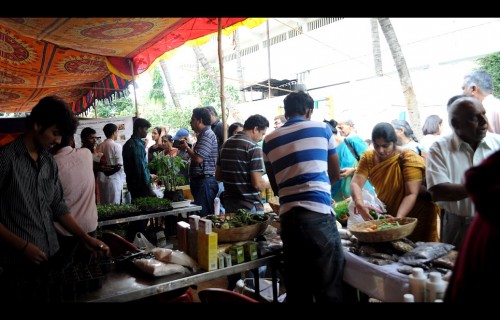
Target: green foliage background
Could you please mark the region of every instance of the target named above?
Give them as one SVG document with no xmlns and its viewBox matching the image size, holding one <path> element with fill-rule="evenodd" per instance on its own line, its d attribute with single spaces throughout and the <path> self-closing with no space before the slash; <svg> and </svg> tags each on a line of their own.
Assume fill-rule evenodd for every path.
<svg viewBox="0 0 500 320">
<path fill-rule="evenodd" d="M 493 79 L 493 95 L 500 98 L 500 51 L 492 54 L 487 55 L 476 60 L 479 66 L 477 69 L 485 70 L 490 73 Z"/>
<path fill-rule="evenodd" d="M 193 107 L 210 105 L 214 106 L 220 116 L 221 112 L 221 106 L 218 87 L 210 78 L 206 71 L 202 70 L 192 83 L 190 92 L 184 93 L 193 97 L 197 97 L 199 102 L 195 105 L 184 105 L 180 108 L 175 107 L 169 95 L 165 95 L 165 82 L 158 66 L 153 69 L 153 80 L 152 87 L 148 93 L 147 101 L 140 101 L 139 104 L 141 108 L 141 116 L 149 121 L 153 127 L 166 125 L 175 131 L 180 128 L 186 128 L 191 131 L 190 120 Z M 96 103 L 98 118 L 104 118 L 130 116 L 135 116 L 134 100 L 132 95 L 110 101 L 101 101 Z M 238 89 L 230 85 L 225 85 L 226 98 L 226 102 L 238 103 L 240 101 Z M 94 111 L 89 109 L 89 115 L 93 116 Z M 217 68 L 214 68 L 213 72 L 218 72 Z"/>
</svg>

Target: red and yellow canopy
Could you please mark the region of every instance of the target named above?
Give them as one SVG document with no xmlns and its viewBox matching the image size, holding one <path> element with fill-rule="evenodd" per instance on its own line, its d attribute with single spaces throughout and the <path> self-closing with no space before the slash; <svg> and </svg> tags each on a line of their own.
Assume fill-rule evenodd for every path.
<svg viewBox="0 0 500 320">
<path fill-rule="evenodd" d="M 49 95 L 59 96 L 69 103 L 76 114 L 84 112 L 98 99 L 108 98 L 126 89 L 132 77 L 143 73 L 163 54 L 184 44 L 189 41 L 199 44 L 206 42 L 209 36 L 218 31 L 219 18 L 0 18 L 0 112 L 29 112 L 40 99 Z M 226 34 L 243 25 L 253 28 L 267 19 L 234 17 L 220 19 L 220 23 Z"/>
</svg>

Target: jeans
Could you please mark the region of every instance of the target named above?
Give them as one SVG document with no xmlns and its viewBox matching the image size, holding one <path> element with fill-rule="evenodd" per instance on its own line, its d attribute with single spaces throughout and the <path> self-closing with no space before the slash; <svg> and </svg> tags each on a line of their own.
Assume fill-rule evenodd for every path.
<svg viewBox="0 0 500 320">
<path fill-rule="evenodd" d="M 190 188 L 194 199 L 194 203 L 202 207 L 200 213 L 200 217 L 204 217 L 209 214 L 214 214 L 214 200 L 216 196 L 219 189 L 218 183 L 213 176 L 212 177 L 190 178 Z"/>
<path fill-rule="evenodd" d="M 345 260 L 339 234 L 337 228 L 335 218 L 332 214 L 323 214 L 307 210 L 301 207 L 296 207 L 280 215 L 281 229 L 281 238 L 283 242 L 284 264 L 284 280 L 287 293 L 286 303 L 310 303 L 315 302 L 320 303 L 343 302 L 343 276 Z"/>
</svg>

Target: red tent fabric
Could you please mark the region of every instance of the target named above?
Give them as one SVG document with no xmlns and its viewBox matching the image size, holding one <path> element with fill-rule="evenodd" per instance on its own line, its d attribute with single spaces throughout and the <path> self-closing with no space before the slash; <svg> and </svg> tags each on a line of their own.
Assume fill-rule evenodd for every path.
<svg viewBox="0 0 500 320">
<path fill-rule="evenodd" d="M 187 41 L 196 39 L 218 31 L 218 18 L 187 18 L 0 18 L 0 112 L 28 113 L 40 99 L 49 95 L 57 95 L 70 104 L 76 115 L 84 112 L 98 99 L 109 98 L 127 88 L 132 76 L 141 74 L 161 55 L 182 45 Z M 226 28 L 248 19 L 241 17 L 221 18 L 221 27 Z"/>
</svg>

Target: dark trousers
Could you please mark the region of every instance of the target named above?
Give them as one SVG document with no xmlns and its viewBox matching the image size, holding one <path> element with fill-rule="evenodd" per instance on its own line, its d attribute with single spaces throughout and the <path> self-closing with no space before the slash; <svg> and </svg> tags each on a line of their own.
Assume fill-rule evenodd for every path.
<svg viewBox="0 0 500 320">
<path fill-rule="evenodd" d="M 135 235 L 139 232 L 145 235 L 146 228 L 148 223 L 148 219 L 141 220 L 133 221 L 129 222 L 126 232 L 126 239 L 131 242 L 133 242 Z M 148 197 L 150 196 L 148 188 L 141 188 L 135 189 L 128 186 L 131 197 L 133 203 L 135 198 L 136 199 L 140 197 Z"/>
<path fill-rule="evenodd" d="M 343 302 L 343 275 L 345 260 L 339 234 L 337 228 L 335 218 L 332 214 L 324 214 L 310 211 L 300 207 L 296 207 L 280 215 L 281 229 L 281 238 L 283 242 L 284 264 L 284 280 L 287 293 L 286 303 L 322 303 Z"/>
</svg>

